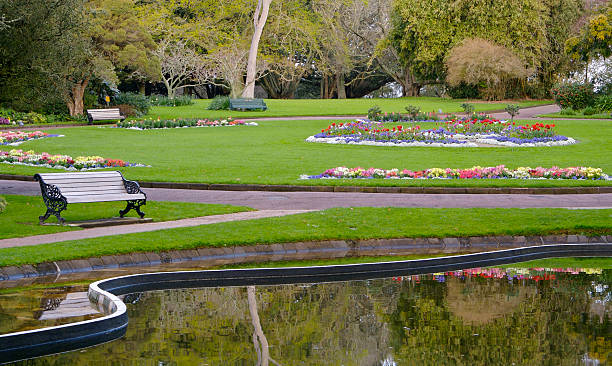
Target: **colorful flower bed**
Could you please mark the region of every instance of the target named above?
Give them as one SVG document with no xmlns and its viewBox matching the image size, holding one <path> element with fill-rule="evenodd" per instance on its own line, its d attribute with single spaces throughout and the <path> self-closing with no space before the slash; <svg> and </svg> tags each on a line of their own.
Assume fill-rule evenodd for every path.
<svg viewBox="0 0 612 366">
<path fill-rule="evenodd" d="M 468 119 L 466 120 L 454 120 L 438 123 L 434 129 L 421 129 L 419 125 L 407 127 L 400 125 L 391 127 L 379 122 L 374 122 L 367 120 L 357 120 L 353 122 L 341 123 L 333 123 L 319 133 L 306 139 L 309 142 L 315 142 L 337 144 L 354 144 L 388 146 L 452 146 L 475 147 L 483 145 L 522 146 L 551 146 L 572 144 L 576 142 L 573 138 L 554 134 L 554 124 L 548 124 L 538 123 L 530 125 L 518 125 L 514 122 L 489 119 Z"/>
<path fill-rule="evenodd" d="M 122 160 L 104 158 L 99 156 L 79 156 L 75 158 L 67 155 L 53 155 L 45 152 L 41 153 L 36 153 L 32 150 L 28 151 L 14 149 L 9 151 L 4 151 L 0 150 L 0 162 L 12 164 L 34 166 L 39 166 L 51 168 L 71 170 L 87 170 L 114 167 L 147 167 L 147 165 L 130 163 Z"/>
<path fill-rule="evenodd" d="M 5 132 L 0 132 L 0 145 L 10 145 L 15 146 L 20 144 L 26 141 L 43 138 L 54 137 L 60 137 L 64 135 L 58 135 L 48 134 L 41 131 L 26 132 L 16 131 L 17 132 L 9 131 Z"/>
<path fill-rule="evenodd" d="M 158 120 L 149 119 L 134 121 L 125 121 L 117 123 L 117 128 L 122 128 L 142 130 L 149 129 L 177 128 L 190 127 L 210 127 L 233 126 L 257 126 L 257 123 L 253 122 L 248 123 L 241 120 L 235 120 L 231 118 L 220 120 L 196 119 L 178 119 L 168 120 L 156 119 Z"/>
<path fill-rule="evenodd" d="M 509 169 L 502 165 L 494 167 L 482 167 L 476 166 L 468 169 L 434 168 L 424 170 L 392 169 L 388 170 L 372 168 L 366 169 L 359 167 L 355 168 L 339 167 L 327 170 L 323 173 L 318 175 L 302 175 L 300 179 L 372 179 L 376 178 L 393 179 L 565 179 L 598 180 L 610 180 L 610 177 L 599 168 L 585 167 L 575 167 L 561 168 L 557 167 L 547 168 L 538 167 L 534 168 L 528 167 L 520 167 L 516 169 Z"/>
</svg>

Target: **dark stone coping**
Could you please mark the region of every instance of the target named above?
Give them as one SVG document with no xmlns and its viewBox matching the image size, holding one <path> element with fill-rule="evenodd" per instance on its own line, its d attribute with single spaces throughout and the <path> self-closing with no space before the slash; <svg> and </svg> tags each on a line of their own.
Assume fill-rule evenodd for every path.
<svg viewBox="0 0 612 366">
<path fill-rule="evenodd" d="M 167 182 L 139 182 L 140 187 L 147 188 L 181 189 L 202 190 L 245 191 L 301 192 L 343 192 L 366 193 L 395 193 L 418 194 L 536 194 L 554 195 L 559 194 L 597 194 L 612 193 L 612 186 L 574 187 L 429 187 L 403 186 L 399 187 L 383 186 L 326 186 L 294 185 L 271 185 L 249 184 L 222 184 Z M 34 181 L 33 176 L 0 174 L 0 180 Z"/>
<path fill-rule="evenodd" d="M 125 304 L 116 296 L 137 292 L 171 289 L 206 287 L 258 285 L 268 285 L 359 280 L 431 273 L 470 268 L 505 264 L 528 260 L 556 257 L 581 256 L 612 256 L 612 245 L 607 244 L 566 244 L 533 246 L 480 253 L 416 260 L 346 265 L 282 268 L 268 268 L 169 272 L 139 274 L 112 278 L 95 282 L 90 285 L 88 295 L 91 302 L 107 315 L 101 318 L 60 326 L 0 335 L 0 362 L 8 362 L 74 350 L 121 338 L 126 332 L 128 321 Z M 447 244 L 454 247 L 460 247 L 463 240 L 456 238 L 434 239 L 435 244 Z M 348 242 L 334 242 L 340 248 L 349 249 Z M 528 238 L 523 238 L 518 241 L 525 244 Z M 376 247 L 379 242 L 371 241 L 372 246 Z M 430 240 L 421 240 L 422 246 Z"/>
<path fill-rule="evenodd" d="M 589 237 L 581 235 L 550 235 L 546 236 L 500 236 L 445 238 L 404 238 L 386 239 L 340 240 L 299 242 L 265 245 L 222 247 L 208 247 L 184 250 L 175 250 L 163 252 L 144 252 L 51 262 L 29 265 L 0 267 L 0 280 L 14 280 L 22 278 L 85 272 L 96 270 L 135 266 L 142 267 L 164 264 L 197 261 L 198 265 L 207 266 L 253 262 L 321 259 L 363 256 L 401 255 L 455 253 L 474 253 L 504 249 L 557 244 L 586 244 L 593 243 L 612 244 L 612 235 Z"/>
</svg>

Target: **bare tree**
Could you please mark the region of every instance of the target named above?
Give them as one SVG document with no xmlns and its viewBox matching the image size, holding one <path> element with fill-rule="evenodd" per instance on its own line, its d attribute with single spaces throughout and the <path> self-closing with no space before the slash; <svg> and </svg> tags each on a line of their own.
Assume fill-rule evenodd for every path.
<svg viewBox="0 0 612 366">
<path fill-rule="evenodd" d="M 272 0 L 258 0 L 256 9 L 253 16 L 254 32 L 252 38 L 248 56 L 247 67 L 247 71 L 245 87 L 242 93 L 242 98 L 254 98 L 254 89 L 257 72 L 257 56 L 259 44 L 263 30 L 267 20 L 270 4 Z"/>
<path fill-rule="evenodd" d="M 174 99 L 176 90 L 187 87 L 200 85 L 206 81 L 210 76 L 204 63 L 204 58 L 194 50 L 190 48 L 185 41 L 181 40 L 172 41 L 168 38 L 159 43 L 158 47 L 154 53 L 159 58 L 161 69 L 161 77 L 163 82 L 167 89 L 168 97 Z"/>
</svg>

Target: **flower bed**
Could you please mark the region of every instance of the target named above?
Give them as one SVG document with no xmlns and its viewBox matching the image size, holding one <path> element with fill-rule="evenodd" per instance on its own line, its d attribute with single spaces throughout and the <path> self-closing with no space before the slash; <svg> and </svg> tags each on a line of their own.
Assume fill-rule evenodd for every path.
<svg viewBox="0 0 612 366">
<path fill-rule="evenodd" d="M 612 179 L 599 168 L 585 167 L 575 167 L 561 168 L 557 167 L 547 168 L 538 167 L 534 168 L 526 167 L 520 167 L 516 169 L 509 169 L 502 165 L 494 167 L 481 167 L 477 166 L 467 169 L 434 168 L 423 170 L 414 171 L 406 169 L 392 169 L 388 170 L 372 168 L 366 169 L 359 167 L 355 168 L 339 167 L 327 170 L 323 173 L 318 175 L 302 175 L 299 179 L 371 179 L 375 178 L 394 179 L 570 179 L 593 180 L 608 180 Z"/>
<path fill-rule="evenodd" d="M 180 119 L 166 120 L 156 119 L 158 120 L 149 119 L 134 121 L 125 121 L 116 123 L 118 128 L 122 128 L 142 130 L 149 129 L 177 128 L 190 127 L 210 127 L 233 126 L 257 126 L 257 123 L 253 122 L 248 123 L 241 120 L 235 120 L 231 118 L 220 120 L 196 119 Z"/>
<path fill-rule="evenodd" d="M 81 156 L 74 158 L 67 155 L 53 155 L 45 152 L 41 153 L 36 153 L 32 150 L 28 151 L 14 149 L 9 151 L 4 151 L 0 150 L 0 162 L 4 163 L 21 165 L 36 166 L 51 168 L 70 170 L 88 170 L 115 167 L 148 167 L 147 165 L 130 163 L 122 160 L 114 159 L 109 159 L 98 156 Z"/>
<path fill-rule="evenodd" d="M 485 119 L 486 120 L 470 119 L 446 121 L 436 125 L 436 129 L 422 129 L 418 126 L 405 127 L 401 125 L 389 127 L 382 123 L 365 120 L 343 123 L 333 123 L 319 133 L 306 139 L 307 142 L 315 142 L 337 144 L 354 144 L 388 146 L 443 146 L 476 147 L 482 144 L 491 145 L 514 146 L 551 146 L 572 144 L 576 142 L 573 138 L 554 134 L 554 124 L 537 123 L 532 125 L 517 125 L 513 122 Z"/>
<path fill-rule="evenodd" d="M 63 135 L 52 134 L 48 134 L 41 131 L 26 132 L 16 131 L 7 131 L 5 132 L 0 132 L 0 145 L 9 145 L 16 146 L 26 141 L 43 138 L 54 137 L 62 137 Z"/>
</svg>

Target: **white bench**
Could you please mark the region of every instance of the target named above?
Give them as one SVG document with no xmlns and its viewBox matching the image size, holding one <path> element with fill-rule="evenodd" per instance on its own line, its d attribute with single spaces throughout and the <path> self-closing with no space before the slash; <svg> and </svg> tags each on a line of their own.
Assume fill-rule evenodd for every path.
<svg viewBox="0 0 612 366">
<path fill-rule="evenodd" d="M 119 108 L 111 108 L 109 109 L 91 109 L 87 110 L 87 116 L 89 123 L 93 123 L 93 121 L 102 120 L 118 120 L 123 121 L 125 118 L 121 113 Z"/>
<path fill-rule="evenodd" d="M 40 183 L 42 197 L 48 211 L 38 218 L 41 225 L 52 214 L 56 216 L 62 225 L 66 221 L 59 215 L 69 203 L 83 203 L 117 201 L 127 201 L 127 207 L 119 212 L 121 218 L 133 208 L 142 219 L 145 215 L 139 207 L 146 204 L 146 195 L 140 188 L 139 184 L 134 181 L 125 180 L 120 171 L 103 171 L 99 172 L 53 173 L 36 174 L 33 178 Z"/>
</svg>

